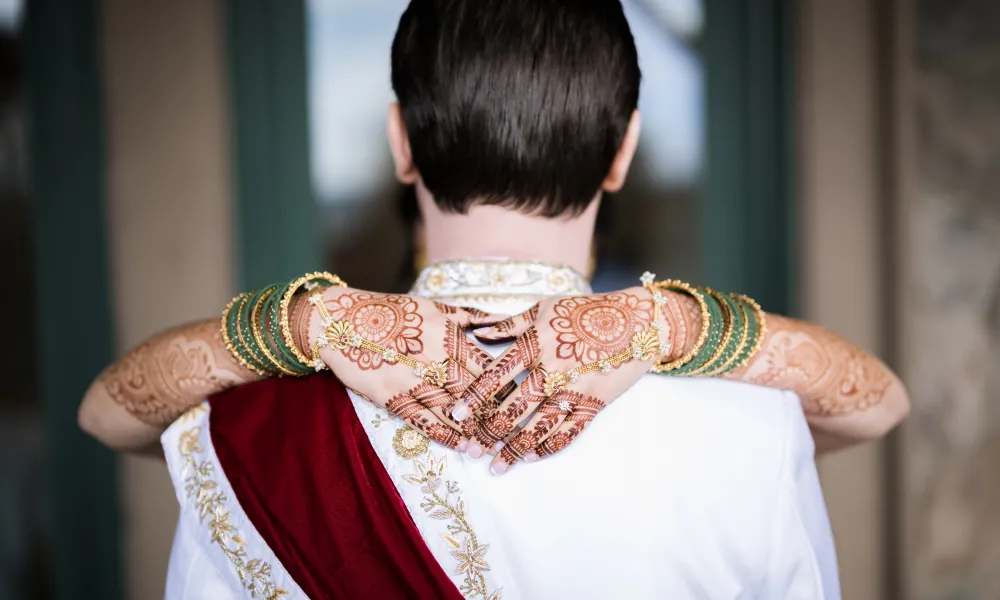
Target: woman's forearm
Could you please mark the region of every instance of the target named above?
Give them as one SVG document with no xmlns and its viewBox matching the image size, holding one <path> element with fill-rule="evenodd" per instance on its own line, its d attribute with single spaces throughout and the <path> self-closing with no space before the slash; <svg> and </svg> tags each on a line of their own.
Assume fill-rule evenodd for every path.
<svg viewBox="0 0 1000 600">
<path fill-rule="evenodd" d="M 882 436 L 900 422 L 909 412 L 909 400 L 906 390 L 896 375 L 878 358 L 819 326 L 776 315 L 767 314 L 767 331 L 759 351 L 749 363 L 729 374 L 728 378 L 769 387 L 790 390 L 800 396 L 807 419 L 816 434 L 818 451 L 825 452 Z M 694 346 L 702 326 L 700 305 L 684 294 L 670 294 L 665 313 L 671 324 L 673 347 L 671 359 L 684 355 Z"/>
<path fill-rule="evenodd" d="M 131 351 L 104 371 L 88 390 L 79 411 L 79 420 L 82 428 L 110 447 L 125 451 L 143 451 L 157 444 L 160 434 L 178 417 L 210 395 L 261 378 L 237 364 L 221 340 L 219 319 L 212 319 L 175 328 L 157 335 Z"/>
</svg>

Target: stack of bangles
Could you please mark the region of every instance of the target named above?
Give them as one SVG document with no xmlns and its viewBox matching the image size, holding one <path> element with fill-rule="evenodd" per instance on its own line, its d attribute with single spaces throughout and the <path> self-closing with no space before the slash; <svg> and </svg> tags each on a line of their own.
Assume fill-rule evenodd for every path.
<svg viewBox="0 0 1000 600">
<path fill-rule="evenodd" d="M 632 360 L 651 361 L 651 373 L 691 377 L 714 377 L 723 375 L 748 363 L 756 354 L 766 333 L 766 319 L 761 307 L 752 299 L 744 295 L 724 294 L 705 287 L 695 287 L 677 280 L 656 281 L 650 272 L 641 277 L 642 285 L 652 294 L 655 309 L 653 321 L 648 328 L 634 334 L 629 347 L 614 355 L 593 363 L 582 365 L 564 373 L 553 372 L 545 374 L 544 394 L 551 396 L 577 381 L 581 375 L 593 372 L 609 373 L 616 365 Z M 387 363 L 408 365 L 418 377 L 433 385 L 443 386 L 446 375 L 447 361 L 423 363 L 366 339 L 356 332 L 350 321 L 332 319 L 325 306 L 319 289 L 334 286 L 347 287 L 338 276 L 323 272 L 307 274 L 286 284 L 273 284 L 256 291 L 240 294 L 229 303 L 223 312 L 221 332 L 226 347 L 242 366 L 263 376 L 304 376 L 323 370 L 326 366 L 320 355 L 320 348 L 329 347 L 343 351 L 354 348 L 380 354 Z M 677 360 L 666 362 L 662 357 L 670 351 L 660 341 L 662 307 L 666 302 L 663 291 L 690 295 L 700 305 L 702 325 L 699 336 L 691 350 Z M 289 322 L 292 300 L 301 292 L 310 293 L 309 301 L 319 312 L 324 329 L 311 348 L 311 357 L 296 347 Z"/>
<path fill-rule="evenodd" d="M 227 349 L 243 367 L 265 377 L 278 376 L 305 376 L 323 369 L 325 365 L 316 352 L 312 357 L 308 357 L 295 345 L 289 321 L 291 304 L 297 293 L 333 286 L 347 287 L 345 283 L 338 277 L 329 273 L 316 272 L 307 274 L 287 284 L 273 284 L 252 292 L 240 294 L 229 303 L 223 312 L 221 334 Z"/>
<path fill-rule="evenodd" d="M 443 387 L 447 376 L 447 361 L 425 363 L 399 353 L 395 350 L 364 339 L 356 332 L 351 321 L 333 319 L 328 313 L 319 290 L 333 286 L 346 287 L 346 283 L 336 275 L 315 271 L 286 284 L 273 284 L 252 292 L 240 294 L 228 304 L 222 315 L 221 335 L 228 350 L 243 367 L 265 377 L 278 376 L 305 376 L 324 370 L 327 366 L 320 355 L 320 348 L 329 347 L 343 351 L 353 347 L 380 354 L 387 363 L 408 365 L 418 377 L 435 386 Z M 310 358 L 296 346 L 289 322 L 292 301 L 300 291 L 310 294 L 309 301 L 318 310 L 325 330 L 312 345 Z"/>
<path fill-rule="evenodd" d="M 646 283 L 646 277 L 643 283 L 657 291 L 664 290 L 690 295 L 699 305 L 701 310 L 701 331 L 693 347 L 682 358 L 669 362 L 657 361 L 649 368 L 652 373 L 692 377 L 715 377 L 724 375 L 747 364 L 756 355 L 767 332 L 767 327 L 765 314 L 758 303 L 748 296 L 721 293 L 706 287 L 696 287 L 677 280 L 669 280 Z"/>
</svg>

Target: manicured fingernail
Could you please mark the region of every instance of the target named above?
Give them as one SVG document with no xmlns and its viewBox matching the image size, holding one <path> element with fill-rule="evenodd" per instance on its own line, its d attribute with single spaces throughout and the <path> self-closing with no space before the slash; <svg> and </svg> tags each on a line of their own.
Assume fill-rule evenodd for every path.
<svg viewBox="0 0 1000 600">
<path fill-rule="evenodd" d="M 533 452 L 528 452 L 523 458 L 523 460 L 527 463 L 531 463 L 535 462 L 540 459 L 539 458 L 537 454 Z"/>
<path fill-rule="evenodd" d="M 505 446 L 504 442 L 500 441 L 498 441 L 495 445 L 493 449 L 494 453 L 500 452 L 501 449 Z"/>
<path fill-rule="evenodd" d="M 452 413 L 452 417 L 457 421 L 461 421 L 468 417 L 469 413 L 469 408 L 464 404 L 459 404 L 453 409 Z"/>
<path fill-rule="evenodd" d="M 501 475 L 505 473 L 508 469 L 507 463 L 503 461 L 500 461 L 493 464 L 492 467 L 493 472 L 497 475 Z"/>
<path fill-rule="evenodd" d="M 492 329 L 492 327 L 484 327 L 473 330 L 474 335 L 480 336 L 488 334 Z"/>
<path fill-rule="evenodd" d="M 480 444 L 474 440 L 469 442 L 467 452 L 470 457 L 474 459 L 477 459 L 482 456 L 483 450 Z"/>
<path fill-rule="evenodd" d="M 458 445 L 457 448 L 460 452 L 464 452 L 468 449 L 469 445 L 469 441 L 467 440 L 461 440 Z"/>
</svg>

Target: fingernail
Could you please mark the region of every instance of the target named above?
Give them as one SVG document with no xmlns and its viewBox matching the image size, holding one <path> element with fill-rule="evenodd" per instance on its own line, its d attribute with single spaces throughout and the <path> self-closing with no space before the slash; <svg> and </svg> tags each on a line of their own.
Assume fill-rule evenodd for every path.
<svg viewBox="0 0 1000 600">
<path fill-rule="evenodd" d="M 469 408 L 464 404 L 458 404 L 454 409 L 452 413 L 452 417 L 457 421 L 461 421 L 468 417 L 469 413 Z"/>
<path fill-rule="evenodd" d="M 502 475 L 508 470 L 508 466 L 506 462 L 500 461 L 501 462 L 493 463 L 492 468 L 493 472 L 497 475 Z"/>
<path fill-rule="evenodd" d="M 490 327 L 481 327 L 483 328 L 474 329 L 473 331 L 474 335 L 480 336 L 488 334 L 493 329 Z"/>
<path fill-rule="evenodd" d="M 527 463 L 531 463 L 535 462 L 540 459 L 539 458 L 537 454 L 533 452 L 528 452 L 523 458 L 523 460 Z"/>
<path fill-rule="evenodd" d="M 469 442 L 467 452 L 470 457 L 474 459 L 477 459 L 482 456 L 483 450 L 480 444 L 474 440 Z"/>
<path fill-rule="evenodd" d="M 468 449 L 469 445 L 469 444 L 468 440 L 461 440 L 458 445 L 457 448 L 460 452 L 464 452 Z"/>
<path fill-rule="evenodd" d="M 504 442 L 500 441 L 495 444 L 493 451 L 496 452 L 500 452 L 501 449 L 505 446 Z"/>
</svg>

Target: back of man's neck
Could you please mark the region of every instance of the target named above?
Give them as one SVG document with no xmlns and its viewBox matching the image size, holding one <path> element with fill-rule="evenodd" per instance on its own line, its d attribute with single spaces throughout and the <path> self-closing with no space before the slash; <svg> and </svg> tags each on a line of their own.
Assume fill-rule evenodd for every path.
<svg viewBox="0 0 1000 600">
<path fill-rule="evenodd" d="M 429 197 L 421 197 L 420 202 L 423 219 L 427 258 L 431 262 L 469 258 L 505 258 L 536 261 L 570 266 L 581 273 L 586 273 L 590 262 L 593 233 L 599 201 L 595 200 L 582 215 L 571 218 L 550 218 L 528 215 L 511 209 L 495 206 L 477 206 L 470 209 L 466 215 L 441 212 Z"/>
</svg>

